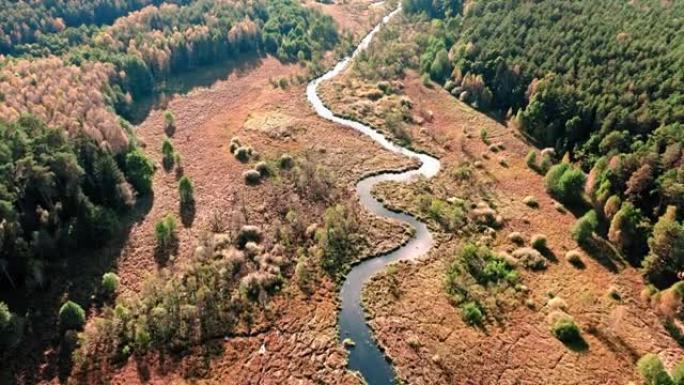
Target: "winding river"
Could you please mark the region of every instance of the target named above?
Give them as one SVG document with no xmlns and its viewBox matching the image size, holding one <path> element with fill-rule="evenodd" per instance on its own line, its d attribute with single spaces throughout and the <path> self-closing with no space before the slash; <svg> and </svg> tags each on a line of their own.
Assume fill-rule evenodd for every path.
<svg viewBox="0 0 684 385">
<path fill-rule="evenodd" d="M 433 245 L 433 238 L 426 225 L 410 215 L 390 211 L 371 195 L 372 187 L 379 182 L 388 181 L 408 182 L 419 176 L 430 178 L 437 174 L 440 168 L 439 160 L 428 155 L 417 153 L 392 142 L 379 132 L 366 125 L 334 115 L 332 111 L 326 107 L 317 94 L 317 88 L 321 83 L 334 77 L 347 68 L 350 61 L 360 52 L 367 49 L 374 35 L 394 16 L 402 10 L 400 6 L 389 14 L 365 36 L 351 56 L 342 60 L 330 71 L 309 83 L 307 87 L 307 97 L 318 115 L 325 119 L 354 129 L 368 136 L 385 149 L 398 154 L 419 159 L 421 163 L 420 168 L 404 172 L 387 172 L 364 178 L 357 183 L 356 190 L 362 206 L 372 213 L 381 217 L 392 218 L 411 225 L 415 230 L 415 234 L 408 243 L 392 252 L 366 260 L 354 266 L 346 278 L 341 291 L 341 310 L 339 316 L 339 326 L 341 338 L 350 338 L 357 344 L 349 350 L 349 369 L 359 371 L 369 385 L 378 385 L 395 384 L 395 375 L 392 365 L 387 360 L 372 336 L 372 332 L 365 320 L 365 314 L 361 304 L 361 295 L 364 284 L 376 273 L 382 270 L 389 264 L 397 261 L 414 259 L 427 253 Z"/>
</svg>

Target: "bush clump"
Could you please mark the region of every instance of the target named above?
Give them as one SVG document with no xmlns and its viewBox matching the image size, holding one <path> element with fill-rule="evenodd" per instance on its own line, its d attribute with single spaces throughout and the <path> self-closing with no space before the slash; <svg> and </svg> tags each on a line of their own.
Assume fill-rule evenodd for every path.
<svg viewBox="0 0 684 385">
<path fill-rule="evenodd" d="M 261 175 L 258 170 L 250 169 L 252 170 L 248 170 L 243 173 L 243 177 L 246 183 L 250 185 L 254 185 L 259 183 L 261 179 Z"/>
<path fill-rule="evenodd" d="M 191 181 L 187 176 L 183 176 L 179 181 L 179 194 L 180 202 L 181 206 L 185 207 L 194 203 L 194 189 L 193 185 Z"/>
<path fill-rule="evenodd" d="M 287 170 L 292 168 L 293 166 L 294 168 L 294 160 L 292 156 L 288 154 L 282 154 L 278 160 L 278 164 L 279 168 Z"/>
<path fill-rule="evenodd" d="M 244 248 L 248 242 L 260 243 L 263 238 L 263 234 L 260 228 L 256 226 L 252 225 L 246 225 L 242 226 L 237 235 L 236 239 L 236 243 L 239 248 Z"/>
<path fill-rule="evenodd" d="M 459 258 L 461 262 L 477 282 L 483 285 L 491 283 L 495 284 L 501 281 L 505 281 L 515 285 L 519 277 L 517 271 L 509 264 L 499 256 L 495 255 L 487 246 L 477 246 L 468 242 L 462 249 L 459 254 Z"/>
<path fill-rule="evenodd" d="M 229 148 L 231 153 L 234 154 L 239 147 L 241 147 L 241 142 L 239 138 L 237 137 L 233 137 L 230 142 L 230 144 Z"/>
<path fill-rule="evenodd" d="M 480 307 L 477 303 L 473 302 L 467 302 L 462 306 L 463 316 L 464 321 L 470 325 L 474 326 L 478 326 L 483 324 L 484 320 L 484 315 Z"/>
<path fill-rule="evenodd" d="M 533 196 L 525 196 L 527 197 L 523 198 L 523 203 L 529 207 L 534 208 L 538 208 L 539 206 L 538 200 Z"/>
<path fill-rule="evenodd" d="M 522 265 L 531 270 L 535 271 L 542 270 L 546 268 L 546 261 L 538 250 L 530 247 L 523 247 L 513 251 L 512 256 L 519 261 Z"/>
<path fill-rule="evenodd" d="M 637 369 L 647 385 L 676 385 L 668 373 L 659 357 L 654 354 L 650 353 L 641 357 L 637 362 Z"/>
<path fill-rule="evenodd" d="M 81 330 L 85 323 L 85 312 L 81 306 L 76 303 L 72 301 L 66 301 L 61 307 L 58 314 L 60 327 L 62 331 L 71 330 Z"/>
<path fill-rule="evenodd" d="M 111 272 L 106 272 L 108 273 L 103 274 L 101 281 L 101 288 L 102 292 L 105 297 L 109 298 L 113 297 L 118 289 L 119 283 L 119 277 L 115 273 Z"/>
<path fill-rule="evenodd" d="M 581 202 L 583 198 L 583 193 L 587 176 L 578 168 L 576 168 L 567 163 L 560 163 L 550 168 L 544 179 L 545 185 L 548 192 L 561 201 L 567 203 L 574 203 Z"/>
<path fill-rule="evenodd" d="M 267 177 L 271 175 L 272 173 L 271 169 L 267 162 L 263 161 L 261 161 L 257 163 L 256 162 L 255 169 L 262 177 Z"/>
<path fill-rule="evenodd" d="M 174 153 L 174 149 L 173 145 L 167 136 L 162 143 L 162 163 L 165 170 L 168 171 L 172 169 L 174 165 L 175 158 Z"/>
<path fill-rule="evenodd" d="M 250 158 L 252 153 L 252 149 L 250 147 L 246 146 L 239 146 L 234 152 L 235 157 L 241 162 L 245 163 L 249 161 Z"/>
<path fill-rule="evenodd" d="M 535 249 L 539 251 L 544 251 L 548 248 L 546 235 L 541 234 L 536 234 L 532 236 L 531 241 L 531 246 Z"/>
<path fill-rule="evenodd" d="M 571 250 L 566 253 L 565 257 L 566 261 L 573 265 L 574 266 L 579 267 L 583 266 L 583 264 L 582 257 L 580 252 L 576 250 Z"/>
<path fill-rule="evenodd" d="M 508 236 L 509 241 L 513 242 L 514 243 L 520 245 L 524 244 L 525 242 L 524 236 L 519 232 L 511 232 Z"/>
<path fill-rule="evenodd" d="M 562 317 L 556 321 L 553 325 L 552 330 L 553 335 L 559 340 L 565 344 L 571 344 L 581 342 L 582 340 L 580 329 L 570 317 Z"/>
<path fill-rule="evenodd" d="M 166 249 L 172 245 L 176 238 L 176 231 L 177 225 L 175 217 L 171 214 L 167 214 L 167 215 L 156 223 L 155 228 L 155 235 L 157 246 L 161 249 Z"/>
<path fill-rule="evenodd" d="M 578 244 L 582 245 L 586 245 L 593 235 L 596 230 L 598 226 L 598 218 L 595 211 L 591 210 L 577 220 L 572 229 L 571 232 L 573 238 Z"/>
</svg>

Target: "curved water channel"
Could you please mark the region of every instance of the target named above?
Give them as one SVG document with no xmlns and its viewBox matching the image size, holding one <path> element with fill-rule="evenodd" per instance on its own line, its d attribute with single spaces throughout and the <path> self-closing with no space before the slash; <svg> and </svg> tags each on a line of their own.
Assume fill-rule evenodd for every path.
<svg viewBox="0 0 684 385">
<path fill-rule="evenodd" d="M 430 178 L 437 174 L 440 168 L 439 160 L 428 155 L 417 153 L 394 143 L 372 128 L 361 123 L 336 116 L 326 107 L 317 94 L 319 84 L 334 77 L 342 72 L 356 55 L 367 48 L 373 37 L 381 28 L 386 23 L 401 10 L 400 6 L 385 17 L 361 42 L 351 56 L 342 60 L 330 71 L 309 83 L 307 89 L 307 97 L 318 115 L 325 119 L 354 129 L 368 136 L 385 149 L 398 154 L 419 159 L 421 166 L 417 169 L 404 172 L 387 172 L 364 178 L 357 183 L 356 190 L 362 206 L 372 213 L 381 217 L 392 218 L 411 225 L 415 230 L 415 234 L 408 243 L 392 252 L 374 257 L 354 266 L 346 278 L 341 291 L 341 310 L 339 316 L 339 326 L 341 338 L 350 338 L 357 344 L 349 352 L 349 368 L 360 372 L 369 385 L 395 384 L 394 370 L 374 340 L 370 328 L 366 323 L 364 311 L 361 304 L 361 294 L 364 285 L 372 275 L 382 270 L 389 264 L 396 261 L 414 259 L 427 253 L 433 245 L 433 238 L 427 228 L 426 224 L 407 214 L 390 211 L 371 195 L 371 190 L 374 185 L 383 181 L 391 181 L 406 182 L 420 176 Z"/>
</svg>

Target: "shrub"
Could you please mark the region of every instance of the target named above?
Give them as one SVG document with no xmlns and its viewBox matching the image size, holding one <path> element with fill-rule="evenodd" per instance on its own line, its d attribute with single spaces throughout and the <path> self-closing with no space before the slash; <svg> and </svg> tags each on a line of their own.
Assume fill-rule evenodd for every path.
<svg viewBox="0 0 684 385">
<path fill-rule="evenodd" d="M 483 127 L 480 131 L 480 137 L 483 143 L 488 144 L 490 142 L 488 138 L 488 131 L 484 128 Z"/>
<path fill-rule="evenodd" d="M 152 191 L 152 176 L 154 173 L 154 165 L 138 148 L 126 154 L 125 166 L 127 179 L 139 194 L 146 194 Z"/>
<path fill-rule="evenodd" d="M 174 154 L 174 149 L 172 143 L 167 136 L 162 143 L 162 154 L 163 158 L 162 161 L 164 168 L 168 171 L 173 168 L 175 159 Z"/>
<path fill-rule="evenodd" d="M 164 128 L 166 132 L 170 135 L 174 132 L 175 128 L 175 123 L 176 121 L 173 112 L 167 110 L 167 111 L 164 112 Z"/>
<path fill-rule="evenodd" d="M 255 170 L 263 177 L 267 177 L 271 175 L 272 174 L 271 169 L 267 162 L 263 161 L 259 161 L 255 166 Z"/>
<path fill-rule="evenodd" d="M 539 171 L 544 174 L 546 174 L 550 169 L 553 165 L 553 161 L 551 157 L 547 155 L 546 156 L 542 156 L 542 160 L 539 166 Z"/>
<path fill-rule="evenodd" d="M 660 358 L 654 354 L 650 353 L 641 357 L 637 362 L 637 369 L 647 385 L 672 385 L 674 384 L 671 377 L 667 372 Z"/>
<path fill-rule="evenodd" d="M 459 254 L 459 259 L 476 281 L 483 285 L 491 284 L 496 284 L 502 281 L 506 281 L 512 284 L 518 281 L 518 275 L 514 268 L 500 257 L 496 255 L 486 246 L 477 246 L 471 243 L 467 243 L 461 250 Z"/>
<path fill-rule="evenodd" d="M 570 317 L 564 317 L 559 319 L 553 324 L 552 331 L 553 335 L 559 340 L 565 344 L 570 344 L 579 342 L 583 341 L 579 327 L 575 323 Z"/>
<path fill-rule="evenodd" d="M 258 170 L 250 169 L 252 170 L 248 170 L 243 173 L 243 177 L 246 183 L 250 185 L 254 185 L 259 183 L 261 179 L 261 175 Z"/>
<path fill-rule="evenodd" d="M 539 167 L 537 163 L 537 155 L 536 151 L 532 150 L 530 150 L 525 159 L 527 166 L 531 169 L 536 171 L 540 168 Z"/>
<path fill-rule="evenodd" d="M 179 181 L 179 192 L 180 202 L 181 206 L 186 206 L 192 204 L 194 201 L 194 188 L 192 183 L 187 176 L 183 176 Z"/>
<path fill-rule="evenodd" d="M 104 295 L 111 298 L 116 292 L 118 288 L 119 282 L 119 277 L 115 273 L 111 272 L 107 272 L 102 276 L 101 283 L 101 288 Z"/>
<path fill-rule="evenodd" d="M 61 330 L 81 330 L 85 323 L 85 312 L 81 306 L 76 303 L 71 301 L 66 301 L 61 307 L 58 314 L 59 318 L 59 323 Z"/>
<path fill-rule="evenodd" d="M 241 146 L 241 142 L 239 138 L 237 137 L 233 137 L 230 142 L 230 152 L 234 154 L 235 154 L 235 151 Z"/>
<path fill-rule="evenodd" d="M 251 150 L 249 147 L 245 146 L 240 146 L 235 150 L 234 154 L 236 158 L 237 159 L 241 162 L 245 163 L 249 161 L 251 154 Z"/>
<path fill-rule="evenodd" d="M 426 209 L 429 216 L 447 230 L 452 230 L 461 226 L 464 224 L 464 212 L 458 205 L 451 204 L 439 199 L 431 199 L 429 208 Z"/>
<path fill-rule="evenodd" d="M 582 257 L 580 252 L 576 250 L 571 250 L 566 253 L 565 257 L 566 261 L 573 265 L 574 266 L 579 267 L 583 265 Z"/>
<path fill-rule="evenodd" d="M 464 321 L 470 325 L 476 326 L 481 325 L 484 321 L 484 315 L 477 303 L 473 302 L 467 302 L 462 306 L 463 314 Z"/>
<path fill-rule="evenodd" d="M 542 270 L 546 268 L 546 261 L 543 257 L 540 252 L 533 248 L 529 247 L 523 247 L 513 251 L 512 256 L 518 260 L 521 264 L 527 268 L 535 271 Z"/>
<path fill-rule="evenodd" d="M 512 232 L 508 235 L 508 239 L 512 242 L 516 244 L 521 245 L 525 243 L 525 240 L 523 235 L 519 232 Z"/>
<path fill-rule="evenodd" d="M 236 239 L 236 243 L 239 248 L 244 248 L 248 242 L 260 243 L 263 238 L 263 234 L 260 228 L 256 226 L 252 225 L 246 225 L 242 226 L 237 235 Z"/>
<path fill-rule="evenodd" d="M 523 203 L 532 208 L 538 208 L 539 206 L 539 204 L 537 200 L 534 196 L 527 196 L 523 199 Z"/>
<path fill-rule="evenodd" d="M 560 200 L 564 202 L 580 202 L 583 194 L 586 176 L 580 169 L 572 167 L 569 163 L 561 163 L 550 168 L 546 175 L 544 180 L 547 191 Z"/>
<path fill-rule="evenodd" d="M 282 154 L 278 161 L 278 164 L 279 168 L 284 169 L 291 169 L 294 165 L 294 160 L 291 155 L 287 154 Z"/>
<path fill-rule="evenodd" d="M 323 255 L 320 261 L 322 268 L 330 275 L 335 277 L 346 268 L 351 259 L 357 255 L 358 245 L 357 235 L 356 234 L 358 225 L 353 211 L 344 205 L 338 204 L 327 209 L 324 216 L 324 226 L 316 231 L 316 240 L 319 246 L 323 251 Z"/>
<path fill-rule="evenodd" d="M 531 246 L 535 249 L 539 251 L 543 251 L 547 249 L 548 245 L 547 244 L 547 239 L 545 235 L 541 234 L 536 234 L 532 236 L 531 241 Z"/>
<path fill-rule="evenodd" d="M 596 230 L 598 226 L 598 219 L 595 211 L 591 210 L 577 220 L 573 227 L 571 231 L 573 238 L 578 244 L 582 245 L 586 245 L 591 238 L 593 234 Z"/>
<path fill-rule="evenodd" d="M 167 214 L 167 216 L 158 221 L 155 226 L 155 235 L 157 244 L 159 248 L 164 249 L 168 248 L 172 244 L 176 237 L 176 230 L 177 226 L 175 217 L 171 214 Z"/>
</svg>

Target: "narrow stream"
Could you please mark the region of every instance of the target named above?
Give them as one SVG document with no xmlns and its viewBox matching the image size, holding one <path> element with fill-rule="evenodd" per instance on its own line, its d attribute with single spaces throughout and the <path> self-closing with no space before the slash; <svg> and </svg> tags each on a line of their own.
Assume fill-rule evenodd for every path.
<svg viewBox="0 0 684 385">
<path fill-rule="evenodd" d="M 427 253 L 433 245 L 433 238 L 426 225 L 410 215 L 390 211 L 371 195 L 372 187 L 379 182 L 386 181 L 408 182 L 419 176 L 430 178 L 437 174 L 440 168 L 440 161 L 433 157 L 417 153 L 393 143 L 377 131 L 363 124 L 336 116 L 326 107 L 317 94 L 319 84 L 334 77 L 342 72 L 356 55 L 367 48 L 373 37 L 381 28 L 387 22 L 401 10 L 401 6 L 387 15 L 383 19 L 361 42 L 352 55 L 339 62 L 332 70 L 309 83 L 307 89 L 307 97 L 318 115 L 325 119 L 354 129 L 368 136 L 384 148 L 398 154 L 419 159 L 422 163 L 419 169 L 398 173 L 388 172 L 365 178 L 359 181 L 356 186 L 357 193 L 361 203 L 367 210 L 378 216 L 392 218 L 409 224 L 416 230 L 413 238 L 405 245 L 390 253 L 374 257 L 354 266 L 346 278 L 341 291 L 341 310 L 339 316 L 339 326 L 341 338 L 351 338 L 357 345 L 349 349 L 349 368 L 360 372 L 369 385 L 384 385 L 395 384 L 395 372 L 374 340 L 370 329 L 365 320 L 365 314 L 361 304 L 361 295 L 363 287 L 370 277 L 382 270 L 389 264 L 396 261 L 414 259 Z"/>
</svg>

